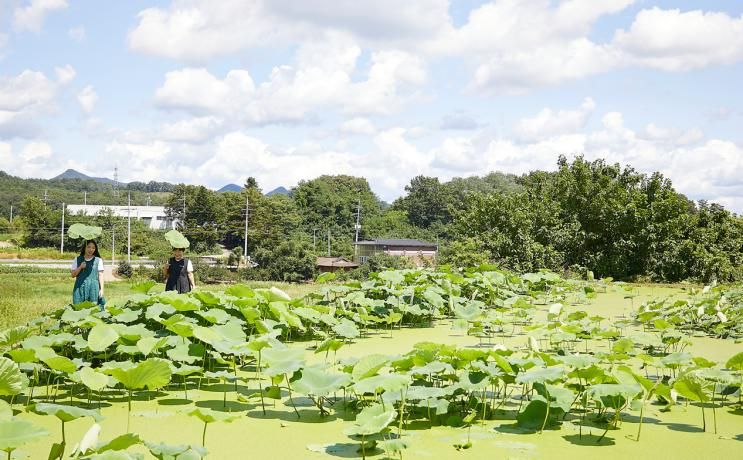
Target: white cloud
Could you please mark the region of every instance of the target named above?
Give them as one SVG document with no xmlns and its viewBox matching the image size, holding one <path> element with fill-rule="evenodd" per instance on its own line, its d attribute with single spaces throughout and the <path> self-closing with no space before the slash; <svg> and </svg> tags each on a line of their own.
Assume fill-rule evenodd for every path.
<svg viewBox="0 0 743 460">
<path fill-rule="evenodd" d="M 376 129 L 371 121 L 366 118 L 361 117 L 357 117 L 346 121 L 342 123 L 340 129 L 341 133 L 346 134 L 370 135 L 375 133 Z"/>
<path fill-rule="evenodd" d="M 0 76 L 0 138 L 25 137 L 35 137 L 39 130 L 38 123 L 38 117 L 53 112 L 56 106 L 55 99 L 60 89 L 60 85 L 47 77 L 43 73 L 30 70 L 25 70 L 16 76 L 8 77 Z"/>
<path fill-rule="evenodd" d="M 550 108 L 545 108 L 536 116 L 532 118 L 524 118 L 517 123 L 514 129 L 516 135 L 520 140 L 530 141 L 542 139 L 555 136 L 560 134 L 573 133 L 583 128 L 586 124 L 589 117 L 595 108 L 595 102 L 590 98 L 585 98 L 579 109 L 575 110 L 560 110 L 555 112 Z"/>
<path fill-rule="evenodd" d="M 444 116 L 440 124 L 440 129 L 445 130 L 475 130 L 482 126 L 472 117 L 463 113 L 459 112 L 452 114 L 448 114 Z"/>
<path fill-rule="evenodd" d="M 50 176 L 49 171 L 57 165 L 59 159 L 54 156 L 52 147 L 47 142 L 31 142 L 26 144 L 16 153 L 13 148 L 12 144 L 0 142 L 0 161 L 2 164 L 2 169 L 10 174 L 22 177 L 29 177 L 44 178 Z"/>
<path fill-rule="evenodd" d="M 86 30 L 84 26 L 79 26 L 68 29 L 68 36 L 75 41 L 80 42 L 85 41 L 86 37 Z"/>
<path fill-rule="evenodd" d="M 233 113 L 243 107 L 251 98 L 255 90 L 253 81 L 249 73 L 243 70 L 233 70 L 228 73 L 224 80 L 219 80 L 204 68 L 187 68 L 182 70 L 167 72 L 163 86 L 156 90 L 155 101 L 160 108 L 181 109 L 195 113 Z"/>
<path fill-rule="evenodd" d="M 48 14 L 56 10 L 67 8 L 68 5 L 66 0 L 31 0 L 30 4 L 25 7 L 19 7 L 14 10 L 14 27 L 19 31 L 28 30 L 37 33 L 41 31 L 44 19 Z"/>
<path fill-rule="evenodd" d="M 474 88 L 480 91 L 506 93 L 519 93 L 538 86 L 552 85 L 606 71 L 617 65 L 618 55 L 606 45 L 594 43 L 587 36 L 596 20 L 602 16 L 618 12 L 632 4 L 634 0 L 618 0 L 597 2 L 588 0 L 575 0 L 556 3 L 549 0 L 503 0 L 483 5 L 471 11 L 467 23 L 449 35 L 442 34 L 432 48 L 449 55 L 464 55 L 475 65 Z"/>
<path fill-rule="evenodd" d="M 163 125 L 158 135 L 159 139 L 170 142 L 201 143 L 205 142 L 211 139 L 219 132 L 224 122 L 222 119 L 212 116 L 206 116 L 189 119 Z"/>
<path fill-rule="evenodd" d="M 83 111 L 88 115 L 92 113 L 98 101 L 98 96 L 93 86 L 89 85 L 82 90 L 77 94 L 77 99 Z"/>
<path fill-rule="evenodd" d="M 175 0 L 168 9 L 152 8 L 141 11 L 138 16 L 139 22 L 128 36 L 128 43 L 131 49 L 148 54 L 190 61 L 202 61 L 217 56 L 230 54 L 250 46 L 264 46 L 270 43 L 275 43 L 284 32 L 272 18 L 266 16 L 262 2 L 257 0 L 223 0 L 219 2 Z"/>
<path fill-rule="evenodd" d="M 70 83 L 76 76 L 76 71 L 72 66 L 68 64 L 63 67 L 55 67 L 55 72 L 57 76 L 57 79 L 60 85 L 66 85 Z"/>
<path fill-rule="evenodd" d="M 616 32 L 614 39 L 615 46 L 627 53 L 631 61 L 643 65 L 668 71 L 683 71 L 718 64 L 730 64 L 743 59 L 743 16 L 734 18 L 725 13 L 717 12 L 704 12 L 699 10 L 683 12 L 677 9 L 664 10 L 657 8 L 643 10 L 638 13 L 628 31 L 620 30 Z"/>
<path fill-rule="evenodd" d="M 285 0 L 225 0 L 218 2 L 203 0 L 174 0 L 168 8 L 150 8 L 140 12 L 138 25 L 129 33 L 128 41 L 130 48 L 139 52 L 188 61 L 204 61 L 212 58 L 237 52 L 252 47 L 264 47 L 269 43 L 280 46 L 303 43 L 327 32 L 344 34 L 365 45 L 410 49 L 418 49 L 421 43 L 452 27 L 448 12 L 449 4 L 448 0 L 410 0 L 403 2 L 392 0 L 307 0 L 300 2 Z"/>
<path fill-rule="evenodd" d="M 226 117 L 236 122 L 259 124 L 311 121 L 318 110 L 335 109 L 351 115 L 379 113 L 386 114 L 398 110 L 418 94 L 418 89 L 426 80 L 426 69 L 422 60 L 405 52 L 395 50 L 373 53 L 366 79 L 354 81 L 353 76 L 359 73 L 357 62 L 362 50 L 344 35 L 333 33 L 302 45 L 297 51 L 294 64 L 275 67 L 266 81 L 256 85 L 246 70 L 231 70 L 222 81 L 204 68 L 188 68 L 168 73 L 162 86 L 155 93 L 156 106 L 166 109 L 181 109 L 196 115 L 210 115 Z"/>
</svg>

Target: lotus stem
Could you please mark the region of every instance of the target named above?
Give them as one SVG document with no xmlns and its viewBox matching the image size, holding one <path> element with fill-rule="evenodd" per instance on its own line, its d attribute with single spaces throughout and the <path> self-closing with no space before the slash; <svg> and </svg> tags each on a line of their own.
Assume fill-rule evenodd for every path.
<svg viewBox="0 0 743 460">
<path fill-rule="evenodd" d="M 202 446 L 205 447 L 205 442 L 206 432 L 208 424 L 209 423 L 205 422 L 202 434 Z"/>
<path fill-rule="evenodd" d="M 546 425 L 547 421 L 549 417 L 550 409 L 550 402 L 548 398 L 547 403 L 547 405 L 546 414 L 542 425 L 540 429 L 539 434 L 543 434 L 542 433 Z"/>
<path fill-rule="evenodd" d="M 288 377 L 289 376 L 285 374 L 285 379 L 287 384 L 287 388 L 289 393 L 289 399 L 291 403 L 298 418 L 302 418 L 301 417 L 293 400 L 292 396 L 292 392 L 290 384 Z"/>
</svg>

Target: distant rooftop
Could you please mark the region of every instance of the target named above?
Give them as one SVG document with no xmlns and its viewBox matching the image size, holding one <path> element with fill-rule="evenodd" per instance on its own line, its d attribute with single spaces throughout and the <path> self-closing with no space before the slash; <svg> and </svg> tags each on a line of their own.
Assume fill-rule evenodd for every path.
<svg viewBox="0 0 743 460">
<path fill-rule="evenodd" d="M 437 244 L 418 240 L 414 239 L 379 239 L 375 240 L 360 241 L 354 244 L 364 246 L 394 246 L 417 247 L 437 247 Z"/>
</svg>

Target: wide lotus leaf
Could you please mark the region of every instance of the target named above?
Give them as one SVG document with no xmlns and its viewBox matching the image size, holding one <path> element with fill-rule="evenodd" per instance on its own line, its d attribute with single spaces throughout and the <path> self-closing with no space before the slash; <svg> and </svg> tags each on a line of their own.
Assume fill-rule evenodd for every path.
<svg viewBox="0 0 743 460">
<path fill-rule="evenodd" d="M 197 291 L 192 293 L 192 296 L 200 301 L 204 305 L 208 307 L 215 307 L 221 305 L 222 301 L 218 296 L 211 292 L 205 291 Z"/>
<path fill-rule="evenodd" d="M 710 400 L 710 396 L 714 384 L 712 382 L 705 380 L 702 376 L 695 372 L 689 372 L 679 377 L 674 384 L 673 387 L 680 395 L 687 399 L 700 402 L 707 402 Z"/>
<path fill-rule="evenodd" d="M 740 352 L 729 359 L 726 363 L 727 368 L 732 370 L 743 371 L 743 352 Z"/>
<path fill-rule="evenodd" d="M 286 293 L 280 289 L 273 287 L 269 288 L 271 289 L 266 289 L 260 288 L 254 290 L 254 293 L 263 298 L 266 302 L 281 301 L 291 301 L 291 297 Z"/>
<path fill-rule="evenodd" d="M 100 352 L 105 350 L 119 338 L 119 335 L 114 328 L 105 324 L 99 324 L 92 328 L 88 336 L 88 347 L 93 351 Z"/>
<path fill-rule="evenodd" d="M 317 346 L 315 353 L 327 352 L 332 351 L 336 351 L 341 348 L 344 344 L 344 342 L 336 339 L 330 338 L 326 339 Z"/>
<path fill-rule="evenodd" d="M 73 361 L 68 358 L 63 356 L 56 355 L 41 359 L 50 369 L 61 372 L 65 373 L 70 374 L 76 371 L 77 365 Z"/>
<path fill-rule="evenodd" d="M 392 374 L 384 374 L 370 377 L 355 383 L 353 387 L 356 392 L 360 394 L 369 393 L 378 393 L 382 391 L 397 392 L 410 385 L 410 377 L 406 375 Z"/>
<path fill-rule="evenodd" d="M 255 293 L 253 289 L 245 285 L 241 284 L 236 284 L 238 285 L 233 285 L 224 290 L 225 294 L 233 296 L 239 298 L 251 298 L 255 297 Z"/>
<path fill-rule="evenodd" d="M 192 337 L 193 335 L 195 324 L 192 323 L 191 320 L 180 314 L 176 314 L 165 320 L 160 321 L 166 328 L 168 330 L 176 334 L 181 337 Z"/>
<path fill-rule="evenodd" d="M 13 416 L 13 411 L 10 405 L 5 401 L 1 399 L 0 400 L 0 421 L 10 420 Z"/>
<path fill-rule="evenodd" d="M 143 337 L 138 341 L 136 345 L 138 350 L 146 357 L 155 352 L 165 345 L 167 342 L 167 338 L 165 337 L 158 338 L 154 337 Z"/>
<path fill-rule="evenodd" d="M 213 324 L 223 324 L 234 317 L 223 310 L 218 308 L 213 308 L 206 311 L 197 311 L 196 313 L 200 316 L 208 321 Z"/>
<path fill-rule="evenodd" d="M 584 369 L 598 363 L 598 359 L 590 355 L 580 354 L 572 355 L 557 356 L 557 358 L 565 364 L 569 366 L 573 367 L 577 369 Z"/>
<path fill-rule="evenodd" d="M 233 413 L 219 412 L 208 408 L 196 407 L 196 408 L 186 411 L 186 415 L 193 416 L 208 424 L 219 421 L 230 423 L 235 420 L 239 419 L 242 415 Z"/>
<path fill-rule="evenodd" d="M 80 223 L 75 223 L 70 226 L 68 230 L 68 237 L 75 239 L 94 240 L 100 237 L 102 233 L 102 227 L 92 226 Z"/>
<path fill-rule="evenodd" d="M 89 367 L 84 367 L 80 369 L 79 374 L 81 382 L 87 387 L 94 391 L 100 391 L 108 385 L 109 379 L 107 375 L 100 373 Z"/>
<path fill-rule="evenodd" d="M 363 436 L 376 434 L 385 429 L 397 416 L 396 410 L 390 406 L 386 407 L 380 404 L 375 404 L 362 410 L 357 416 L 354 425 L 345 431 L 348 436 L 358 435 Z"/>
<path fill-rule="evenodd" d="M 156 443 L 145 442 L 146 447 L 148 448 L 151 454 L 159 460 L 194 460 L 204 458 L 207 454 L 207 450 L 200 446 L 178 445 L 154 444 Z"/>
<path fill-rule="evenodd" d="M 680 352 L 675 352 L 661 358 L 660 361 L 663 366 L 670 368 L 677 368 L 681 366 L 687 366 L 692 364 L 692 356 L 690 353 Z"/>
<path fill-rule="evenodd" d="M 0 332 L 0 347 L 13 347 L 20 343 L 32 334 L 32 332 L 28 327 L 22 326 L 17 326 L 19 327 L 12 328 L 3 332 Z"/>
<path fill-rule="evenodd" d="M 562 379 L 566 373 L 566 369 L 561 366 L 552 366 L 544 368 L 536 367 L 530 369 L 523 373 L 518 374 L 516 378 L 516 383 L 538 383 L 553 382 Z"/>
<path fill-rule="evenodd" d="M 197 350 L 195 345 L 182 344 L 175 347 L 166 351 L 167 356 L 172 360 L 178 362 L 183 362 L 191 364 L 202 358 L 203 354 L 196 353 Z"/>
<path fill-rule="evenodd" d="M 440 361 L 433 361 L 422 366 L 417 366 L 411 369 L 411 374 L 424 375 L 436 374 L 440 373 L 453 374 L 455 371 L 451 364 Z M 477 363 L 481 363 L 479 360 Z"/>
<path fill-rule="evenodd" d="M 8 358 L 0 357 L 0 395 L 9 396 L 19 394 L 24 389 L 24 380 L 17 364 Z"/>
<path fill-rule="evenodd" d="M 298 380 L 294 382 L 294 388 L 297 392 L 318 397 L 324 397 L 339 390 L 351 381 L 351 377 L 347 374 L 330 372 L 324 369 L 310 368 L 305 368 L 302 372 L 302 377 Z"/>
<path fill-rule="evenodd" d="M 549 402 L 551 408 L 557 407 L 564 413 L 568 413 L 575 399 L 575 394 L 570 390 L 564 387 L 553 385 L 536 383 L 534 386 L 535 391 L 542 396 Z"/>
<path fill-rule="evenodd" d="M 286 302 L 282 301 L 269 302 L 269 310 L 279 322 L 288 326 L 303 331 L 306 329 L 302 322 L 300 317 L 288 308 Z"/>
<path fill-rule="evenodd" d="M 459 319 L 463 319 L 469 321 L 473 321 L 482 315 L 482 310 L 476 303 L 472 302 L 466 305 L 454 307 L 454 312 L 455 316 Z"/>
<path fill-rule="evenodd" d="M 344 317 L 339 323 L 332 328 L 334 332 L 338 335 L 347 339 L 354 339 L 360 335 L 358 328 L 354 322 Z"/>
<path fill-rule="evenodd" d="M 262 351 L 262 355 L 263 361 L 269 366 L 264 372 L 269 376 L 290 375 L 304 366 L 304 351 L 300 349 L 288 348 L 267 348 Z"/>
<path fill-rule="evenodd" d="M 634 399 L 637 395 L 642 393 L 642 387 L 638 384 L 598 384 L 590 387 L 587 391 L 588 397 L 598 402 L 605 407 L 611 408 L 617 410 L 621 409 Z"/>
<path fill-rule="evenodd" d="M 82 417 L 93 417 L 97 423 L 103 418 L 97 410 L 89 410 L 74 406 L 46 403 L 37 403 L 32 406 L 32 411 L 40 414 L 53 415 L 63 422 L 69 422 Z"/>
<path fill-rule="evenodd" d="M 170 230 L 164 235 L 169 244 L 174 248 L 180 248 L 184 249 L 190 247 L 190 243 L 188 239 L 180 232 L 176 230 Z"/>
<path fill-rule="evenodd" d="M 358 381 L 374 375 L 389 362 L 389 358 L 387 356 L 379 354 L 373 354 L 362 357 L 353 368 L 352 375 L 354 381 Z"/>
<path fill-rule="evenodd" d="M 11 451 L 28 443 L 36 441 L 44 437 L 50 435 L 48 431 L 34 425 L 30 422 L 19 418 L 13 418 L 9 420 L 0 421 L 0 450 Z"/>
<path fill-rule="evenodd" d="M 110 370 L 110 374 L 126 388 L 132 390 L 147 388 L 151 390 L 162 388 L 170 382 L 171 378 L 171 371 L 167 361 L 155 358 L 150 358 L 129 369 L 114 369 Z"/>
</svg>

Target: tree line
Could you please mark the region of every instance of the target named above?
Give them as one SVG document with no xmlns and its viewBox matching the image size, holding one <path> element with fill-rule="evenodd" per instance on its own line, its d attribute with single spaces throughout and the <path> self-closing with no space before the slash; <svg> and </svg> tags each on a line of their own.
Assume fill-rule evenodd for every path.
<svg viewBox="0 0 743 460">
<path fill-rule="evenodd" d="M 256 180 L 249 177 L 240 192 L 214 192 L 202 186 L 177 184 L 164 200 L 167 216 L 178 221 L 196 253 L 216 251 L 220 245 L 241 253 L 245 245 L 245 213 L 248 217 L 247 249 L 253 260 L 259 264 L 252 277 L 296 281 L 314 277 L 316 255 L 326 255 L 329 241 L 332 255 L 352 257 L 357 212 L 361 211 L 359 239 L 412 238 L 440 243 L 438 263 L 465 266 L 492 263 L 521 272 L 542 269 L 592 271 L 596 276 L 627 280 L 643 279 L 666 282 L 687 280 L 731 282 L 743 279 L 743 219 L 717 204 L 692 201 L 675 190 L 670 180 L 659 173 L 643 174 L 628 166 L 577 157 L 572 162 L 561 156 L 555 172 L 536 171 L 519 176 L 497 172 L 442 182 L 436 177 L 417 176 L 405 188 L 405 194 L 389 205 L 378 198 L 364 178 L 342 175 L 321 177 L 300 182 L 288 195 L 265 196 Z M 34 197 L 26 197 L 20 212 L 26 228 L 59 228 L 54 214 Z M 157 245 L 147 229 L 137 230 L 137 251 L 148 252 L 147 245 Z M 24 242 L 29 245 L 47 245 L 57 238 L 27 231 Z M 116 218 L 109 216 L 106 225 L 115 226 Z"/>
</svg>

